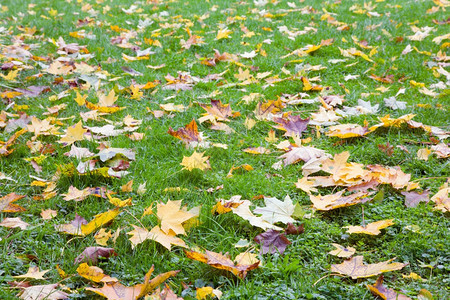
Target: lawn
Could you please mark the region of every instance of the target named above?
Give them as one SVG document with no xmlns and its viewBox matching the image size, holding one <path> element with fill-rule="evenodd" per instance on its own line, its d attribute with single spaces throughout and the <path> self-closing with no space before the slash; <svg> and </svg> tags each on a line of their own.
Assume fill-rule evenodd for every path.
<svg viewBox="0 0 450 300">
<path fill-rule="evenodd" d="M 303 1 L 260 0 L 256 1 L 97 0 L 3 0 L 0 5 L 0 299 L 177 299 L 190 299 L 304 299 L 397 299 L 446 299 L 450 298 L 449 146 L 449 2 L 445 0 Z M 145 276 L 154 265 L 153 275 Z"/>
</svg>

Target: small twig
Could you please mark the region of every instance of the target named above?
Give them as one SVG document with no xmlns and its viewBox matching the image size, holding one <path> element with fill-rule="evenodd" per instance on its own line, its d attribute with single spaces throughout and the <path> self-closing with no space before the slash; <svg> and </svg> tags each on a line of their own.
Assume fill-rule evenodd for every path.
<svg viewBox="0 0 450 300">
<path fill-rule="evenodd" d="M 362 221 L 363 227 L 366 227 L 365 223 L 364 210 L 364 206 L 360 206 L 362 207 Z"/>
<path fill-rule="evenodd" d="M 143 228 L 145 228 L 145 226 L 143 225 L 139 219 L 138 219 L 126 209 L 124 209 L 124 211 L 134 218 L 142 227 Z"/>
<path fill-rule="evenodd" d="M 332 274 L 328 274 L 322 277 L 316 281 L 313 285 L 314 286 L 319 282 L 325 278 L 329 276 L 334 276 L 332 275 L 338 276 L 345 277 L 344 275 L 336 273 L 330 273 Z"/>
</svg>

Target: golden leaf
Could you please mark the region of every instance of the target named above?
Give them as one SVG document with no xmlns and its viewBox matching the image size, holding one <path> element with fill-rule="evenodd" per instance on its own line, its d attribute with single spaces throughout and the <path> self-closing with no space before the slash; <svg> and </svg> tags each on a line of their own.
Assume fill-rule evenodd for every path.
<svg viewBox="0 0 450 300">
<path fill-rule="evenodd" d="M 348 228 L 347 231 L 349 233 L 359 233 L 371 235 L 377 235 L 381 233 L 380 229 L 382 229 L 390 226 L 395 224 L 392 219 L 387 219 L 389 220 L 383 220 L 375 222 L 370 223 L 363 227 L 364 226 L 345 226 L 342 228 Z"/>
<path fill-rule="evenodd" d="M 119 208 L 115 208 L 115 209 L 107 211 L 103 213 L 101 213 L 95 216 L 93 220 L 92 220 L 87 224 L 82 224 L 81 227 L 81 231 L 83 235 L 87 235 L 91 233 L 96 230 L 96 229 L 105 225 L 112 221 L 120 212 Z"/>
<path fill-rule="evenodd" d="M 194 153 L 189 157 L 183 156 L 183 161 L 179 164 L 182 165 L 184 170 L 185 169 L 191 171 L 194 169 L 199 169 L 203 171 L 209 169 L 210 169 L 209 162 L 208 163 L 209 156 L 203 157 L 204 152 L 202 153 L 197 153 L 195 150 Z"/>
</svg>

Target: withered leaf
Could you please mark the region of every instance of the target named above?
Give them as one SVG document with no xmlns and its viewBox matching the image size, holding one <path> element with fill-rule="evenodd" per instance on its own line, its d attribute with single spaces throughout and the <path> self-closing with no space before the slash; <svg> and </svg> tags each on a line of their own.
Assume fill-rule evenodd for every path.
<svg viewBox="0 0 450 300">
<path fill-rule="evenodd" d="M 250 265 L 244 264 L 235 264 L 229 257 L 225 256 L 220 253 L 217 253 L 206 250 L 205 254 L 193 251 L 185 250 L 185 252 L 188 258 L 196 260 L 207 264 L 215 268 L 230 271 L 235 275 L 243 279 L 246 275 L 248 271 L 252 270 L 257 268 L 259 264 L 259 261 Z"/>
<path fill-rule="evenodd" d="M 113 248 L 108 248 L 96 246 L 92 247 L 87 247 L 80 255 L 76 257 L 74 263 L 77 264 L 85 262 L 91 264 L 95 264 L 99 261 L 99 257 L 109 258 L 107 257 L 113 256 L 111 255 L 117 256 L 117 254 Z"/>
<path fill-rule="evenodd" d="M 287 239 L 285 235 L 276 230 L 270 229 L 269 230 L 256 236 L 254 239 L 255 243 L 262 244 L 261 254 L 272 253 L 270 254 L 278 253 L 283 254 L 287 246 L 292 243 Z"/>
<path fill-rule="evenodd" d="M 386 288 L 388 287 L 383 286 L 383 282 L 384 276 L 382 275 L 376 280 L 375 284 L 371 285 L 366 285 L 369 290 L 376 296 L 378 296 L 386 300 L 410 300 L 412 299 L 402 294 L 399 294 L 392 289 Z"/>
<path fill-rule="evenodd" d="M 406 266 L 407 264 L 400 263 L 396 262 L 395 263 L 391 263 L 395 258 L 380 263 L 372 264 L 367 265 L 363 264 L 363 256 L 357 256 L 350 259 L 340 264 L 333 264 L 331 267 L 331 271 L 341 274 L 349 276 L 353 279 L 369 277 L 377 275 L 386 272 L 394 271 L 399 270 Z"/>
<path fill-rule="evenodd" d="M 415 192 L 401 192 L 402 195 L 405 196 L 405 206 L 409 208 L 414 207 L 415 207 L 421 202 L 428 202 L 429 200 L 429 196 L 430 192 L 427 190 L 421 193 Z"/>
<path fill-rule="evenodd" d="M 275 118 L 272 120 L 280 125 L 274 126 L 274 127 L 281 130 L 286 131 L 285 136 L 296 136 L 301 137 L 303 132 L 307 129 L 307 126 L 309 122 L 309 118 L 305 119 L 303 119 L 299 116 L 288 115 L 287 118 Z"/>
<path fill-rule="evenodd" d="M 292 223 L 288 223 L 286 229 L 285 228 L 285 233 L 288 235 L 298 235 L 304 233 L 304 224 L 302 224 L 298 226 L 296 226 Z"/>
</svg>

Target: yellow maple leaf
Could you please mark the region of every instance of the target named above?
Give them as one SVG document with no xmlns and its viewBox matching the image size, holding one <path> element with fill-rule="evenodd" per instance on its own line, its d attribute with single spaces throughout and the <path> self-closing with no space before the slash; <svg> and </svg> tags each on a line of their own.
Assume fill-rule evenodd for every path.
<svg viewBox="0 0 450 300">
<path fill-rule="evenodd" d="M 181 200 L 174 201 L 168 200 L 167 204 L 161 203 L 157 203 L 157 216 L 161 223 L 161 230 L 169 235 L 172 232 L 176 234 L 187 234 L 183 225 L 184 223 L 193 218 L 197 216 L 181 208 Z"/>
<path fill-rule="evenodd" d="M 233 33 L 230 29 L 229 31 L 228 28 L 223 28 L 225 29 L 220 29 L 217 34 L 216 39 L 218 40 L 226 38 L 230 38 L 228 37 Z"/>
<path fill-rule="evenodd" d="M 74 143 L 75 141 L 79 141 L 84 140 L 84 134 L 88 131 L 82 127 L 82 123 L 80 120 L 78 123 L 73 126 L 67 128 L 66 135 L 61 138 L 59 142 L 60 143 L 64 143 L 67 145 L 65 146 L 70 145 Z"/>
<path fill-rule="evenodd" d="M 94 236 L 96 243 L 102 246 L 106 246 L 107 245 L 107 241 L 112 237 L 111 231 L 107 232 L 105 228 L 101 228 Z"/>
<path fill-rule="evenodd" d="M 394 224 L 393 219 L 389 219 L 387 220 L 383 220 L 375 222 L 370 223 L 365 226 L 353 226 L 351 225 L 342 227 L 344 228 L 348 228 L 347 231 L 349 233 L 359 233 L 371 235 L 377 235 L 381 233 L 380 229 L 382 229 L 390 226 Z"/>
<path fill-rule="evenodd" d="M 38 266 L 30 266 L 26 274 L 14 276 L 12 276 L 13 278 L 24 279 L 47 279 L 43 277 L 44 274 L 50 271 L 50 269 L 46 270 L 40 271 Z"/>
<path fill-rule="evenodd" d="M 95 216 L 93 220 L 92 220 L 87 224 L 82 224 L 81 227 L 81 231 L 83 235 L 87 235 L 93 232 L 98 228 L 112 221 L 120 212 L 119 208 L 115 208 L 115 209 L 107 211 L 103 213 L 101 213 Z"/>
<path fill-rule="evenodd" d="M 114 90 L 111 90 L 108 95 L 106 95 L 102 93 L 98 93 L 97 95 L 99 99 L 98 104 L 100 106 L 106 107 L 110 107 L 114 105 L 114 104 L 118 98 L 118 95 L 116 98 Z"/>
<path fill-rule="evenodd" d="M 139 100 L 142 98 L 143 94 L 143 92 L 141 92 L 139 87 L 135 85 L 131 85 L 130 88 L 131 92 L 131 96 L 130 99 Z"/>
<path fill-rule="evenodd" d="M 78 275 L 79 275 L 91 281 L 96 282 L 117 282 L 118 280 L 117 278 L 113 278 L 103 273 L 103 271 L 101 268 L 94 266 L 89 266 L 87 263 L 83 263 L 78 266 L 77 271 Z"/>
<path fill-rule="evenodd" d="M 74 99 L 79 106 L 85 105 L 86 104 L 86 100 L 88 96 L 89 95 L 84 95 L 82 96 L 77 90 L 76 94 L 76 98 Z"/>
<path fill-rule="evenodd" d="M 172 245 L 183 247 L 187 247 L 184 241 L 176 236 L 172 231 L 171 234 L 167 234 L 161 230 L 160 226 L 156 226 L 150 231 L 146 230 L 148 229 L 137 227 L 139 226 L 131 225 L 135 228 L 133 230 L 127 233 L 127 234 L 131 235 L 130 239 L 133 249 L 137 245 L 143 242 L 148 239 L 154 240 L 159 243 L 170 251 Z"/>
<path fill-rule="evenodd" d="M 19 70 L 14 70 L 10 71 L 7 75 L 0 74 L 0 76 L 4 79 L 8 81 L 12 81 L 15 80 L 15 79 L 18 75 Z"/>
<path fill-rule="evenodd" d="M 183 161 L 179 164 L 182 165 L 184 170 L 185 169 L 191 171 L 194 169 L 199 169 L 203 171 L 208 169 L 210 168 L 208 158 L 209 160 L 209 156 L 204 157 L 203 154 L 205 153 L 199 153 L 195 151 L 194 152 L 190 157 L 183 156 Z"/>
</svg>

